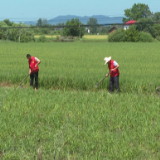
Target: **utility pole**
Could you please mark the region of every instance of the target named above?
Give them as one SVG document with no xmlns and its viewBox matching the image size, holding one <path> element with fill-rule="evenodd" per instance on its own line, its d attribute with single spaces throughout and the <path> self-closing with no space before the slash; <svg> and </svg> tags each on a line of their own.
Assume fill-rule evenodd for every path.
<svg viewBox="0 0 160 160">
<path fill-rule="evenodd" d="M 19 36 L 19 42 L 20 44 L 21 34 L 21 29 L 20 27 Z"/>
<path fill-rule="evenodd" d="M 79 24 L 79 39 L 81 39 L 81 26 Z"/>
</svg>

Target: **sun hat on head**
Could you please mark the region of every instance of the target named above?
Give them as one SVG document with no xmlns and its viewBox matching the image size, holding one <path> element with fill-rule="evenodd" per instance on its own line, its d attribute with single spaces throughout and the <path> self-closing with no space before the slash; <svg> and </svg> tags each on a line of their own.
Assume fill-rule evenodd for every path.
<svg viewBox="0 0 160 160">
<path fill-rule="evenodd" d="M 104 58 L 105 64 L 106 65 L 111 59 L 111 55 L 110 57 L 106 57 Z"/>
</svg>

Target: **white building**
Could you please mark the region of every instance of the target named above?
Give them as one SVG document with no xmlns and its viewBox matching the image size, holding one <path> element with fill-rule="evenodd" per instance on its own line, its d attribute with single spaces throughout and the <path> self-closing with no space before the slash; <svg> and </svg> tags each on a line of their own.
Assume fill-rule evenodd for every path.
<svg viewBox="0 0 160 160">
<path fill-rule="evenodd" d="M 136 23 L 136 20 L 131 20 L 129 21 L 124 24 L 124 30 L 130 29 L 129 28 L 130 26 Z"/>
</svg>

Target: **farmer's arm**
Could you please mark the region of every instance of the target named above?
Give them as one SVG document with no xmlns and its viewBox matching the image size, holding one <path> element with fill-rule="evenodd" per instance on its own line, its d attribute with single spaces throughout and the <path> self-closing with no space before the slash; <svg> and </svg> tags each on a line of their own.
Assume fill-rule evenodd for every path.
<svg viewBox="0 0 160 160">
<path fill-rule="evenodd" d="M 119 69 L 119 64 L 117 64 L 113 70 L 117 69 L 118 67 Z"/>
<path fill-rule="evenodd" d="M 36 56 L 35 58 L 35 59 L 37 63 L 35 66 L 36 68 L 41 62 Z"/>
<path fill-rule="evenodd" d="M 106 75 L 106 77 L 108 77 L 110 73 L 110 70 Z"/>
<path fill-rule="evenodd" d="M 31 74 L 31 68 L 29 68 L 29 74 Z"/>
<path fill-rule="evenodd" d="M 114 62 L 114 67 L 116 68 L 112 69 L 110 70 L 113 71 L 119 68 L 119 64 L 115 61 Z"/>
<path fill-rule="evenodd" d="M 29 69 L 28 75 L 29 74 L 31 74 L 31 69 L 29 65 Z M 28 59 L 28 64 L 29 64 L 29 60 Z"/>
</svg>

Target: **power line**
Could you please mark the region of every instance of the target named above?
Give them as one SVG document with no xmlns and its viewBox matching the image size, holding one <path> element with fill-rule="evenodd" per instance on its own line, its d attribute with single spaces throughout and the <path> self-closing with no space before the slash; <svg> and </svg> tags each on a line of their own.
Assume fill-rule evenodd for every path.
<svg viewBox="0 0 160 160">
<path fill-rule="evenodd" d="M 54 25 L 46 26 L 48 25 L 44 26 L 21 26 L 11 27 L 13 26 L 7 27 L 0 27 L 0 29 L 5 29 L 20 28 L 18 29 L 27 28 L 63 28 L 78 27 L 91 27 L 98 26 L 96 27 L 105 26 L 109 26 L 124 25 L 136 25 L 141 24 L 139 25 L 150 24 L 160 24 L 160 22 L 136 22 L 135 24 L 131 24 L 119 23 L 112 23 L 104 24 L 90 25 L 75 25 L 65 26 L 67 25 L 59 26 Z"/>
</svg>

